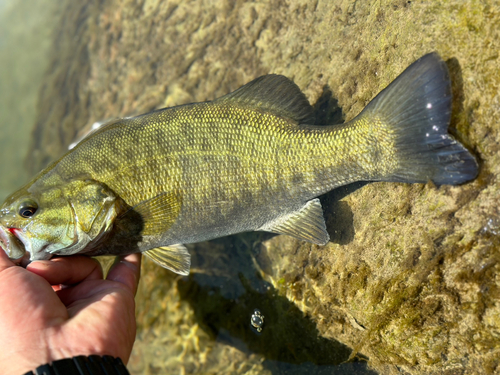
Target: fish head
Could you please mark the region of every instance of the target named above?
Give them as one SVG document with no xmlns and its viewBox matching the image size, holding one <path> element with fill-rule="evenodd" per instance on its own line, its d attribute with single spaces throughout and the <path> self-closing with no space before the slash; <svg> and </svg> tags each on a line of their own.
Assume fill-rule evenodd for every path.
<svg viewBox="0 0 500 375">
<path fill-rule="evenodd" d="M 40 260 L 49 259 L 54 255 L 69 255 L 85 252 L 91 243 L 95 243 L 112 228 L 113 222 L 117 215 L 117 200 L 114 194 L 104 185 L 92 180 L 76 180 L 62 186 L 43 188 L 23 188 L 8 197 L 0 209 L 0 246 L 12 260 L 21 259 L 27 252 L 30 260 Z"/>
</svg>

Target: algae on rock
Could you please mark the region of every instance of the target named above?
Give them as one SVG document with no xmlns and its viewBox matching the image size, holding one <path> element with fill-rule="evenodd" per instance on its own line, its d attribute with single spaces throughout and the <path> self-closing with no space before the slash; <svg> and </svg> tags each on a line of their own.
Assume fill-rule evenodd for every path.
<svg viewBox="0 0 500 375">
<path fill-rule="evenodd" d="M 500 72 L 500 6 L 493 0 L 463 2 L 456 0 L 438 2 L 326 0 L 250 1 L 157 1 L 105 0 L 98 3 L 87 0 L 67 4 L 53 48 L 53 59 L 39 101 L 37 121 L 29 157 L 32 173 L 60 155 L 82 128 L 102 119 L 143 113 L 156 108 L 216 98 L 265 73 L 278 73 L 290 77 L 302 88 L 313 105 L 329 91 L 337 99 L 347 121 L 355 116 L 375 95 L 417 58 L 435 49 L 448 63 L 453 82 L 453 113 L 450 131 L 479 157 L 481 169 L 477 180 L 459 187 L 378 183 L 346 187 L 322 197 L 333 242 L 322 248 L 279 235 L 251 245 L 255 265 L 263 279 L 311 320 L 322 338 L 338 340 L 368 358 L 371 367 L 385 374 L 409 373 L 418 374 L 500 372 L 500 216 L 498 201 L 500 182 Z M 262 355 L 251 354 L 213 339 L 185 293 L 186 282 L 146 262 L 138 302 L 139 336 L 130 367 L 138 373 L 155 373 L 181 365 L 184 372 L 259 373 L 266 371 Z M 207 259 L 216 244 L 208 242 L 190 250 L 205 249 Z M 141 356 L 148 351 L 155 364 L 141 363 Z M 195 269 L 189 283 L 208 270 Z M 219 357 L 221 369 L 214 364 Z"/>
</svg>

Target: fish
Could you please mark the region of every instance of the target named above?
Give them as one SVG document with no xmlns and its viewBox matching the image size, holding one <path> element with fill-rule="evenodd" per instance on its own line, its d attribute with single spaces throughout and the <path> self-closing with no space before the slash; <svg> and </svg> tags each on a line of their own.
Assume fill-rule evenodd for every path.
<svg viewBox="0 0 500 375">
<path fill-rule="evenodd" d="M 452 99 L 450 79 L 446 63 L 434 51 L 418 59 L 385 88 L 353 119 L 345 123 L 322 126 L 315 125 L 314 111 L 300 88 L 285 76 L 271 74 L 257 78 L 233 92 L 214 100 L 162 109 L 134 117 L 116 119 L 95 129 L 59 159 L 43 170 L 28 183 L 6 199 L 0 209 L 0 245 L 11 259 L 47 260 L 54 256 L 87 255 L 122 255 L 141 252 L 161 266 L 181 275 L 189 275 L 190 257 L 186 245 L 242 232 L 261 231 L 287 235 L 318 245 L 325 245 L 329 240 L 319 196 L 341 186 L 359 181 L 383 181 L 401 183 L 427 183 L 457 185 L 474 179 L 478 173 L 478 164 L 474 156 L 448 133 Z"/>
</svg>

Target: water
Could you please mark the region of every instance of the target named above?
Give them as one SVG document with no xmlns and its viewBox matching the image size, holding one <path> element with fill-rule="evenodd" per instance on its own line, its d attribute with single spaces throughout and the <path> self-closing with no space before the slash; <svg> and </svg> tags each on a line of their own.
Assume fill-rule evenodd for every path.
<svg viewBox="0 0 500 375">
<path fill-rule="evenodd" d="M 180 293 L 173 298 L 179 303 L 179 299 L 194 312 L 193 319 L 186 323 L 193 327 L 201 327 L 198 340 L 203 343 L 193 355 L 194 361 L 199 363 L 201 357 L 208 354 L 202 351 L 225 352 L 230 363 L 247 362 L 241 369 L 254 367 L 258 373 L 279 374 L 297 374 L 301 373 L 320 374 L 332 373 L 341 374 L 369 374 L 365 362 L 347 362 L 352 351 L 338 342 L 321 338 L 311 320 L 278 293 L 272 285 L 256 275 L 258 271 L 253 264 L 251 249 L 240 236 L 204 244 L 191 248 L 193 255 L 193 269 L 192 276 L 179 281 L 177 286 L 170 285 Z M 6 0 L 0 3 L 0 78 L 3 87 L 0 93 L 0 121 L 2 125 L 0 141 L 2 160 L 1 166 L 0 197 L 1 201 L 30 177 L 25 164 L 32 142 L 30 135 L 36 121 L 39 93 L 50 62 L 54 23 L 58 21 L 62 6 L 50 1 Z M 139 326 L 137 343 L 129 366 L 132 373 L 162 373 L 181 367 L 189 368 L 192 364 L 187 360 L 178 359 L 173 368 L 166 367 L 165 362 L 172 359 L 172 352 L 168 350 L 158 357 L 169 338 L 177 342 L 182 353 L 190 344 L 184 331 L 174 338 L 167 330 L 173 322 L 148 322 L 147 315 L 139 306 Z M 167 289 L 161 283 L 162 276 L 172 279 L 172 275 L 154 265 L 146 264 L 147 273 L 159 273 L 150 284 L 144 276 L 137 302 L 141 306 L 150 298 L 143 293 L 149 288 L 148 295 Z M 259 306 L 265 314 L 265 324 L 260 334 L 251 328 L 249 313 Z M 172 314 L 168 293 L 161 300 L 155 299 L 155 308 Z M 210 354 L 213 370 L 220 371 L 216 354 Z M 208 366 L 192 367 L 195 373 L 204 373 Z M 161 331 L 152 339 L 154 329 Z M 210 256 L 202 254 L 208 247 Z M 308 341 L 308 346 L 303 345 L 304 338 Z"/>
<path fill-rule="evenodd" d="M 31 141 L 30 135 L 35 121 L 37 100 L 44 74 L 49 64 L 49 51 L 52 44 L 52 28 L 57 8 L 57 1 L 1 0 L 0 5 L 0 136 L 0 153 L 1 157 L 0 170 L 2 178 L 0 180 L 0 199 L 2 200 L 16 188 L 25 183 L 30 176 L 26 171 L 25 160 Z"/>
<path fill-rule="evenodd" d="M 226 372 L 233 366 L 245 366 L 238 373 L 246 372 L 268 374 L 329 374 L 375 374 L 366 368 L 365 357 L 359 354 L 354 361 L 348 361 L 352 351 L 342 343 L 320 337 L 314 323 L 269 282 L 262 279 L 260 266 L 265 266 L 257 244 L 272 236 L 265 234 L 244 234 L 190 246 L 192 257 L 192 272 L 190 277 L 179 278 L 149 263 L 145 267 L 145 281 L 139 289 L 138 300 L 152 299 L 147 306 L 139 306 L 139 338 L 134 349 L 130 366 L 136 373 L 162 374 L 172 372 L 179 368 L 195 373 Z M 251 327 L 251 315 L 258 308 L 264 316 L 264 324 L 260 333 Z M 169 321 L 157 310 L 163 310 Z M 208 357 L 207 361 L 200 361 L 200 357 Z M 219 363 L 218 357 L 226 360 Z"/>
<path fill-rule="evenodd" d="M 181 0 L 132 2 L 96 1 L 66 2 L 17 0 L 0 1 L 0 143 L 1 167 L 0 196 L 4 197 L 52 159 L 59 156 L 83 127 L 108 118 L 138 114 L 158 108 L 219 97 L 260 75 L 273 72 L 290 76 L 304 91 L 325 124 L 355 117 L 365 104 L 417 57 L 436 49 L 447 62 L 452 77 L 454 101 L 450 131 L 473 151 L 481 163 L 481 174 L 475 182 L 458 187 L 380 183 L 350 186 L 321 197 L 332 242 L 326 247 L 311 246 L 283 236 L 244 234 L 188 246 L 193 259 L 191 276 L 182 278 L 145 260 L 137 301 L 138 337 L 128 366 L 133 374 L 191 373 L 247 374 L 368 374 L 366 360 L 381 373 L 474 373 L 478 368 L 490 373 L 500 372 L 499 246 L 498 203 L 500 156 L 498 119 L 500 115 L 499 15 L 495 2 L 387 2 L 325 1 L 249 2 Z M 249 323 L 256 308 L 264 315 L 263 331 L 257 333 Z M 352 358 L 352 347 L 361 352 Z"/>
</svg>

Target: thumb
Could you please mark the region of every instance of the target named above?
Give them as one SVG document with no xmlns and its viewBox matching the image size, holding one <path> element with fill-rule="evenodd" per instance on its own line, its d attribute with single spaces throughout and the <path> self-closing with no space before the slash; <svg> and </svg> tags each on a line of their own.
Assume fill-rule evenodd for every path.
<svg viewBox="0 0 500 375">
<path fill-rule="evenodd" d="M 135 254 L 130 254 L 124 257 L 120 258 L 118 262 L 112 267 L 108 274 L 107 279 L 118 282 L 124 285 L 126 289 L 132 293 L 133 296 L 136 293 L 140 277 L 141 261 L 141 256 L 140 252 Z"/>
</svg>

